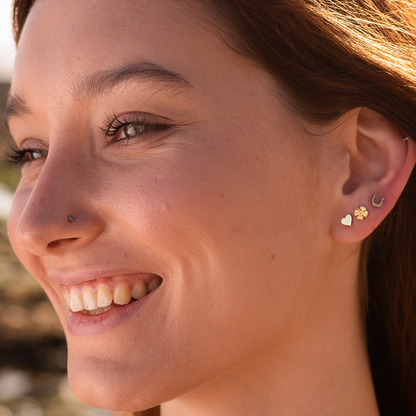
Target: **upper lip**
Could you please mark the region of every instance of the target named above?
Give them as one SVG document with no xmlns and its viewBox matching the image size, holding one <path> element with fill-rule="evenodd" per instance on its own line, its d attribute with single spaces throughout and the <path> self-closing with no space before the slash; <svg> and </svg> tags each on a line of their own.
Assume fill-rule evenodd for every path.
<svg viewBox="0 0 416 416">
<path fill-rule="evenodd" d="M 57 284 L 64 286 L 74 286 L 104 278 L 109 278 L 119 276 L 137 275 L 151 272 L 147 271 L 129 270 L 117 268 L 111 269 L 112 268 L 100 269 L 77 269 L 71 268 L 71 270 L 55 270 L 48 273 L 48 277 L 51 282 Z"/>
</svg>

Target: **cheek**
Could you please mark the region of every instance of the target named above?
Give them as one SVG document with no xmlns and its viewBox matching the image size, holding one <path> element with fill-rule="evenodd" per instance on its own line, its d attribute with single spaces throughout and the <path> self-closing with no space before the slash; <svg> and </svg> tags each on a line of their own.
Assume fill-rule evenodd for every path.
<svg viewBox="0 0 416 416">
<path fill-rule="evenodd" d="M 167 260 L 176 277 L 166 279 L 166 290 L 170 290 L 171 300 L 168 320 L 172 319 L 172 328 L 179 323 L 185 326 L 203 322 L 212 327 L 210 320 L 218 323 L 217 329 L 222 333 L 240 331 L 242 326 L 254 330 L 252 323 L 259 319 L 266 323 L 268 311 L 275 313 L 284 309 L 290 292 L 298 281 L 291 273 L 296 255 L 294 234 L 299 235 L 299 202 L 302 191 L 300 183 L 303 178 L 293 173 L 293 164 L 282 158 L 277 169 L 270 164 L 264 169 L 264 155 L 250 155 L 241 151 L 230 150 L 223 146 L 221 152 L 206 151 L 202 154 L 187 154 L 186 163 L 165 163 L 146 170 L 146 175 L 138 173 L 127 175 L 136 179 L 120 187 L 109 190 L 109 194 L 118 194 L 113 200 L 112 214 L 118 213 L 114 221 L 118 222 L 131 239 L 156 251 Z M 184 306 L 193 310 L 183 321 L 182 316 Z M 287 297 L 279 301 L 284 288 Z"/>
</svg>

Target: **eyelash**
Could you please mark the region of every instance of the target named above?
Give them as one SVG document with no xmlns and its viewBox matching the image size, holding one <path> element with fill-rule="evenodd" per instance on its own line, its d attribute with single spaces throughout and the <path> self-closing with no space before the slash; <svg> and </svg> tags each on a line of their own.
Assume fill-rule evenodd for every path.
<svg viewBox="0 0 416 416">
<path fill-rule="evenodd" d="M 18 149 L 17 147 L 10 145 L 9 150 L 4 152 L 5 161 L 10 164 L 19 168 L 23 167 L 27 163 L 33 162 L 37 158 L 28 159 L 28 154 L 40 153 L 42 157 L 46 157 L 49 150 L 35 149 L 37 148 Z"/>
<path fill-rule="evenodd" d="M 114 115 L 112 117 L 108 117 L 108 120 L 106 128 L 100 128 L 106 136 L 111 139 L 107 141 L 107 146 L 117 142 L 121 142 L 126 141 L 126 145 L 133 136 L 129 137 L 128 138 L 126 130 L 125 133 L 126 137 L 114 139 L 116 136 L 129 126 L 140 126 L 147 129 L 145 131 L 135 135 L 138 136 L 142 136 L 152 131 L 168 130 L 174 126 L 172 124 L 162 123 L 158 122 L 147 117 L 127 119 L 121 119 Z"/>
<path fill-rule="evenodd" d="M 107 127 L 100 129 L 109 140 L 106 141 L 106 145 L 108 146 L 114 143 L 126 141 L 126 145 L 133 136 L 128 137 L 126 131 L 125 134 L 127 136 L 120 139 L 114 139 L 122 130 L 129 126 L 142 126 L 148 130 L 135 135 L 139 136 L 145 135 L 151 131 L 166 130 L 174 126 L 173 125 L 160 123 L 145 117 L 141 118 L 126 119 L 122 120 L 115 115 L 108 117 Z M 4 155 L 6 162 L 21 169 L 26 163 L 34 162 L 37 158 L 28 158 L 30 154 L 40 153 L 42 157 L 47 157 L 47 152 L 49 151 L 35 148 L 19 149 L 14 146 L 10 146 L 8 151 L 5 152 Z"/>
</svg>

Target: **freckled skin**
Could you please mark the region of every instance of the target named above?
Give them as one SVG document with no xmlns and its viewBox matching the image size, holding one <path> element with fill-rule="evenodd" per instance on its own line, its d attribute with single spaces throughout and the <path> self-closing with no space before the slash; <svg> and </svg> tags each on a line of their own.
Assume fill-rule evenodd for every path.
<svg viewBox="0 0 416 416">
<path fill-rule="evenodd" d="M 124 411 L 138 410 L 171 400 L 164 408 L 164 415 L 189 414 L 197 406 L 202 414 L 230 414 L 242 404 L 236 415 L 254 414 L 248 397 L 259 397 L 274 389 L 274 393 L 263 400 L 263 415 L 272 414 L 282 396 L 297 396 L 297 387 L 303 390 L 305 400 L 315 400 L 319 376 L 308 367 L 314 361 L 307 355 L 325 338 L 324 356 L 337 349 L 337 356 L 348 355 L 344 337 L 358 340 L 358 307 L 355 302 L 357 256 L 348 255 L 348 261 L 334 262 L 334 245 L 328 234 L 332 212 L 323 209 L 323 201 L 330 201 L 332 175 L 328 173 L 324 162 L 332 157 L 330 147 L 321 155 L 322 167 L 317 167 L 310 146 L 304 146 L 305 133 L 296 128 L 284 102 L 278 102 L 274 91 L 278 88 L 267 74 L 230 52 L 213 32 L 203 28 L 198 18 L 189 18 L 191 10 L 166 1 L 124 1 L 38 0 L 29 15 L 18 49 L 12 92 L 24 97 L 33 113 L 11 121 L 11 131 L 19 147 L 46 145 L 49 155 L 23 167 L 23 177 L 15 198 L 9 225 L 10 239 L 21 261 L 43 286 L 58 313 L 68 339 L 70 386 L 77 398 L 89 405 Z M 153 273 L 162 277 L 164 283 L 134 318 L 97 337 L 70 336 L 66 328 L 66 309 L 60 286 L 48 278 L 61 270 L 76 270 L 95 267 Z M 193 89 L 174 94 L 150 83 L 128 84 L 103 97 L 77 100 L 68 87 L 84 76 L 131 61 L 151 62 L 183 76 Z M 170 119 L 178 127 L 121 143 L 107 145 L 100 129 L 109 114 L 128 114 L 139 111 Z M 319 177 L 319 186 L 310 193 L 310 171 Z M 68 226 L 67 217 L 72 214 L 77 219 Z M 230 399 L 209 400 L 219 394 Z M 204 413 L 215 404 L 223 408 Z"/>
</svg>

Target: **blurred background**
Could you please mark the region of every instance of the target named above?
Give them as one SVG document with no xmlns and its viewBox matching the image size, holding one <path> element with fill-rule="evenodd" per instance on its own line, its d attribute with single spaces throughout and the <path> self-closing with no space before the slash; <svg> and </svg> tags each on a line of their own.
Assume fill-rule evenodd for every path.
<svg viewBox="0 0 416 416">
<path fill-rule="evenodd" d="M 11 142 L 11 138 L 3 122 L 3 113 L 9 89 L 15 52 L 11 29 L 11 0 L 0 0 L 0 416 L 110 416 L 111 412 L 87 407 L 78 402 L 72 395 L 68 386 L 66 374 L 67 349 L 62 329 L 53 308 L 34 278 L 23 269 L 13 252 L 8 241 L 6 226 L 14 191 L 21 176 L 18 171 L 4 162 L 3 154 Z"/>
</svg>

